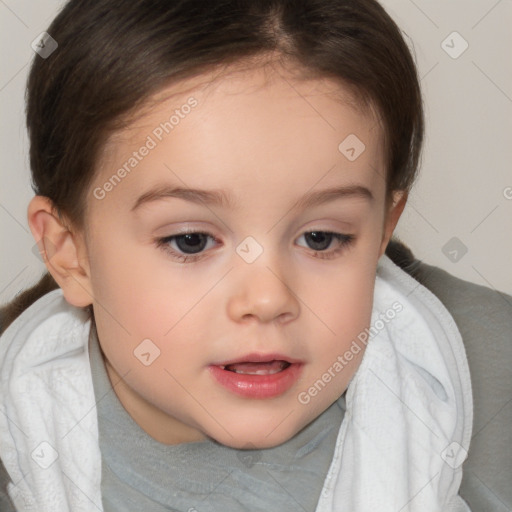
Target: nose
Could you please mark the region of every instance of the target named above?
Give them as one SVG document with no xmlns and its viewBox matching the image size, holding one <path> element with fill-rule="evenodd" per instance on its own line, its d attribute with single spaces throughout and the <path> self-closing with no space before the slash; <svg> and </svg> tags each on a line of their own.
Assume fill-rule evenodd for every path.
<svg viewBox="0 0 512 512">
<path fill-rule="evenodd" d="M 257 321 L 266 323 L 273 322 L 288 322 L 298 317 L 300 310 L 300 301 L 292 289 L 284 273 L 274 266 L 270 266 L 266 263 L 262 262 L 258 264 L 248 264 L 244 263 L 236 270 L 237 276 L 233 284 L 234 290 L 227 303 L 228 316 L 234 321 L 239 322 Z"/>
</svg>

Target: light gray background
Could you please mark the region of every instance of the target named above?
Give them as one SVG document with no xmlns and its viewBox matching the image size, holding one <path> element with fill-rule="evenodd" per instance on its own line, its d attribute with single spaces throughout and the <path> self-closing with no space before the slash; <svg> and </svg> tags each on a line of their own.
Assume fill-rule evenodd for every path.
<svg viewBox="0 0 512 512">
<path fill-rule="evenodd" d="M 421 173 L 396 230 L 401 239 L 410 246 L 417 257 L 430 264 L 438 266 L 463 279 L 512 294 L 512 57 L 512 0 L 409 0 L 383 0 L 383 4 L 405 33 L 416 56 L 426 105 L 427 135 Z M 1 136 L 0 238 L 1 242 L 0 303 L 7 301 L 21 290 L 35 282 L 46 268 L 34 253 L 35 242 L 28 228 L 25 211 L 33 193 L 30 186 L 26 133 L 24 123 L 24 87 L 33 51 L 30 43 L 47 28 L 63 1 L 51 0 L 0 0 L 1 77 L 0 82 Z M 468 48 L 459 55 L 466 43 Z"/>
</svg>

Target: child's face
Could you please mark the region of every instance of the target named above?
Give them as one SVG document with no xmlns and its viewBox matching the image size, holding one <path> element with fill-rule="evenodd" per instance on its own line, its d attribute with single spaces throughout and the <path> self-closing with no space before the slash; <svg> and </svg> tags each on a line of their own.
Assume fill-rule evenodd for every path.
<svg viewBox="0 0 512 512">
<path fill-rule="evenodd" d="M 341 396 L 362 359 L 362 349 L 349 361 L 343 355 L 370 323 L 376 266 L 397 219 L 385 221 L 385 174 L 379 125 L 326 92 L 340 90 L 332 81 L 297 82 L 283 72 L 271 77 L 259 68 L 228 78 L 207 91 L 200 87 L 180 93 L 159 104 L 111 140 L 88 198 L 86 250 L 83 254 L 100 342 L 107 359 L 107 370 L 118 397 L 135 421 L 157 440 L 167 444 L 202 440 L 207 436 L 232 447 L 268 447 L 287 441 Z M 223 362 L 236 361 L 255 354 L 298 362 L 281 373 L 279 364 L 238 367 L 245 371 L 272 374 L 246 376 L 219 368 Z M 203 202 L 162 195 L 150 201 L 149 190 L 215 190 L 230 203 Z M 321 191 L 350 185 L 368 188 L 373 200 L 364 194 L 315 196 Z M 175 238 L 159 248 L 157 239 L 180 234 L 184 229 L 211 235 Z M 320 232 L 332 232 L 354 236 L 353 243 L 345 246 L 336 238 Z M 323 201 L 303 201 L 320 196 Z M 188 253 L 189 261 L 178 259 Z"/>
</svg>

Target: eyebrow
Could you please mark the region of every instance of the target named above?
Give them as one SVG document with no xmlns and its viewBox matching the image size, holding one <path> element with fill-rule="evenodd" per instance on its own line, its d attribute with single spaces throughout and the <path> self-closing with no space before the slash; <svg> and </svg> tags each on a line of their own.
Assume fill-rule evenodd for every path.
<svg viewBox="0 0 512 512">
<path fill-rule="evenodd" d="M 134 211 L 144 204 L 162 199 L 173 198 L 178 198 L 195 203 L 230 208 L 234 208 L 234 202 L 231 196 L 221 190 L 205 190 L 179 187 L 175 187 L 163 184 L 164 185 L 158 185 L 139 196 L 130 210 Z M 374 201 L 374 197 L 371 191 L 365 186 L 356 184 L 334 187 L 318 191 L 309 192 L 298 200 L 295 204 L 293 208 L 305 209 L 320 205 L 337 199 L 346 198 L 363 198 L 370 202 Z"/>
</svg>

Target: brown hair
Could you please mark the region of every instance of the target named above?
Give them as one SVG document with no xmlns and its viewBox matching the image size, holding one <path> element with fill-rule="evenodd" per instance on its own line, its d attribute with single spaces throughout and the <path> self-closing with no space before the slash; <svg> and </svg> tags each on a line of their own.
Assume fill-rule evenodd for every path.
<svg viewBox="0 0 512 512">
<path fill-rule="evenodd" d="M 310 76 L 336 79 L 356 92 L 361 104 L 373 105 L 382 121 L 387 159 L 387 199 L 394 190 L 409 190 L 415 180 L 420 158 L 424 127 L 421 93 L 414 61 L 398 27 L 376 0 L 196 0 L 94 0 L 70 0 L 46 31 L 58 42 L 58 48 L 46 59 L 35 56 L 27 83 L 27 125 L 29 134 L 32 187 L 35 193 L 50 198 L 56 211 L 64 215 L 76 229 L 83 229 L 87 197 L 102 149 L 109 136 L 122 126 L 130 113 L 135 111 L 154 94 L 168 85 L 232 63 L 267 54 L 280 55 L 286 61 L 295 63 Z M 36 299 L 58 286 L 47 272 L 39 283 L 15 298 L 3 311 L 2 330 Z"/>
</svg>

